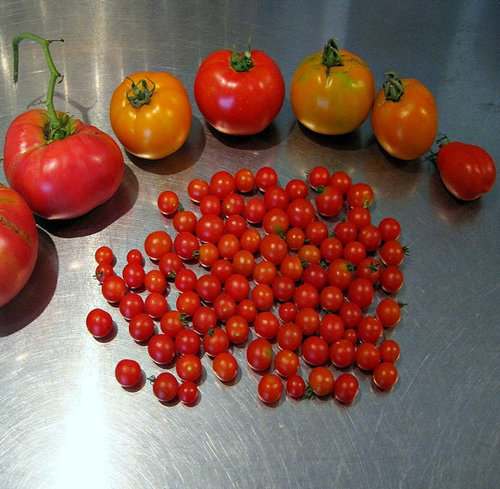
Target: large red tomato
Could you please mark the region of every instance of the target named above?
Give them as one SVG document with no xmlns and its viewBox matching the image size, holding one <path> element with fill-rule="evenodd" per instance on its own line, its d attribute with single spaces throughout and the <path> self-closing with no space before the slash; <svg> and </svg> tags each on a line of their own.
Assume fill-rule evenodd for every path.
<svg viewBox="0 0 500 489">
<path fill-rule="evenodd" d="M 69 130 L 69 135 L 59 140 L 48 140 L 49 114 L 47 110 L 34 109 L 21 114 L 12 122 L 7 131 L 4 150 L 4 170 L 8 182 L 13 189 L 20 193 L 33 212 L 46 219 L 66 219 L 81 216 L 108 200 L 116 191 L 121 183 L 125 167 L 122 153 L 118 145 L 110 136 L 93 126 L 88 125 L 61 112 L 56 112 L 59 119 L 66 122 L 66 126 Z"/>
<path fill-rule="evenodd" d="M 233 135 L 252 135 L 262 131 L 272 122 L 279 112 L 283 103 L 285 92 L 284 80 L 278 65 L 263 51 L 256 50 L 239 53 L 228 50 L 219 50 L 209 55 L 201 64 L 196 75 L 194 85 L 194 93 L 196 102 L 200 111 L 210 125 L 222 133 Z"/>
<path fill-rule="evenodd" d="M 26 203 L 18 193 L 4 185 L 0 185 L 0 307 L 6 304 L 17 295 L 27 282 L 33 271 L 38 255 L 38 234 L 33 214 Z"/>
</svg>

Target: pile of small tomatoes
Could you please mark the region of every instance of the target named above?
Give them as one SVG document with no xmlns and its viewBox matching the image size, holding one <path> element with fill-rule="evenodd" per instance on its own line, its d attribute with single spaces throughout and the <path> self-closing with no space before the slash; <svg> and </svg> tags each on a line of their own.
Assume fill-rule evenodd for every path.
<svg viewBox="0 0 500 489">
<path fill-rule="evenodd" d="M 234 174 L 224 170 L 215 172 L 209 180 L 192 179 L 187 186 L 191 210 L 185 209 L 174 191 L 166 190 L 158 196 L 158 208 L 165 217 L 167 228 L 153 231 L 146 236 L 142 250 L 134 248 L 127 253 L 125 266 L 119 271 L 112 248 L 103 245 L 95 251 L 96 276 L 101 285 L 103 298 L 116 306 L 128 326 L 130 338 L 145 347 L 153 364 L 162 367 L 160 375 L 149 377 L 156 397 L 163 402 L 181 401 L 187 404 L 196 404 L 204 368 L 202 360 L 207 358 L 216 377 L 228 385 L 234 384 L 241 369 L 237 356 L 245 350 L 248 369 L 259 374 L 258 396 L 264 403 L 273 404 L 280 400 L 284 391 L 293 399 L 313 396 L 332 397 L 343 403 L 353 403 L 359 390 L 358 373 L 368 373 L 380 390 L 391 390 L 398 378 L 397 362 L 400 352 L 398 343 L 387 336 L 400 321 L 402 304 L 395 298 L 404 281 L 402 266 L 408 249 L 400 243 L 401 224 L 389 216 L 374 224 L 370 210 L 374 197 L 373 189 L 365 182 L 354 183 L 347 173 L 316 166 L 303 179 L 295 178 L 280 186 L 276 170 L 265 165 L 254 172 L 243 167 Z M 118 362 L 115 373 L 118 382 L 125 388 L 137 388 L 145 376 L 139 363 L 131 358 Z M 87 328 L 95 338 L 111 336 L 114 327 L 111 315 L 102 308 L 91 310 L 87 318 Z"/>
</svg>

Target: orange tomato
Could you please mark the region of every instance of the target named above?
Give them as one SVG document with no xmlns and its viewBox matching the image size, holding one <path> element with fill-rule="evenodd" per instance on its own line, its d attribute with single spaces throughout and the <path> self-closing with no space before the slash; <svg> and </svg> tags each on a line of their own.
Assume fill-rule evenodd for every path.
<svg viewBox="0 0 500 489">
<path fill-rule="evenodd" d="M 361 58 L 350 52 L 338 49 L 334 41 L 330 39 L 323 50 L 306 57 L 298 66 L 293 76 L 290 89 L 290 100 L 293 111 L 297 119 L 309 129 L 317 133 L 328 135 L 338 135 L 352 132 L 360 126 L 368 116 L 375 96 L 375 82 L 371 71 L 367 65 Z"/>
<path fill-rule="evenodd" d="M 399 79 L 395 73 L 389 72 L 383 86 L 378 92 L 375 99 L 371 119 L 372 127 L 375 135 L 382 148 L 393 157 L 404 160 L 409 160 L 418 158 L 429 151 L 435 140 L 438 128 L 438 112 L 436 102 L 432 94 L 422 83 L 415 79 L 407 78 Z"/>
<path fill-rule="evenodd" d="M 165 157 L 175 152 L 185 143 L 190 131 L 192 114 L 191 107 L 187 93 L 181 81 L 172 74 L 161 72 L 139 72 L 127 77 L 116 89 L 111 99 L 110 108 L 110 122 L 115 135 L 128 152 L 145 159 L 157 159 Z"/>
</svg>

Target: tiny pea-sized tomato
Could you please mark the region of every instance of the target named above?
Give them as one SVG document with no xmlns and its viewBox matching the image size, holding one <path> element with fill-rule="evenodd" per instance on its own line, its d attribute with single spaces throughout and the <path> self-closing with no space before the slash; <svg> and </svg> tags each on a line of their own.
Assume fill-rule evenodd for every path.
<svg viewBox="0 0 500 489">
<path fill-rule="evenodd" d="M 224 49 L 216 51 L 207 56 L 198 68 L 194 82 L 194 94 L 197 106 L 208 123 L 220 132 L 231 135 L 254 135 L 266 129 L 278 114 L 282 106 L 285 93 L 285 83 L 278 65 L 263 51 L 249 49 L 242 53 L 237 53 L 236 48 L 232 51 Z"/>
<path fill-rule="evenodd" d="M 103 310 L 99 308 L 97 308 L 90 311 L 87 316 L 86 321 L 86 325 L 89 332 L 96 338 L 104 338 L 110 334 L 113 328 L 113 321 L 111 316 L 108 312 Z"/>
<path fill-rule="evenodd" d="M 162 402 L 167 402 L 171 401 L 177 397 L 179 383 L 176 377 L 172 373 L 168 372 L 161 372 L 155 379 L 153 383 L 153 392 L 156 397 Z"/>
<path fill-rule="evenodd" d="M 397 368 L 394 363 L 388 362 L 382 362 L 377 365 L 373 372 L 373 380 L 376 386 L 383 390 L 390 390 L 394 386 L 398 379 L 398 372 Z"/>
<path fill-rule="evenodd" d="M 190 102 L 186 91 L 181 81 L 171 73 L 157 72 L 140 72 L 127 76 L 115 90 L 112 96 L 110 104 L 110 120 L 112 128 L 117 138 L 128 152 L 141 158 L 150 159 L 158 159 L 166 157 L 178 150 L 185 142 L 190 132 L 192 115 Z"/>
<path fill-rule="evenodd" d="M 290 89 L 290 100 L 293 111 L 299 122 L 314 132 L 327 135 L 337 135 L 350 133 L 359 127 L 368 116 L 375 96 L 375 82 L 371 71 L 367 65 L 361 58 L 350 52 L 339 49 L 332 38 L 326 44 L 324 50 L 307 56 L 297 67 L 292 79 Z"/>
<path fill-rule="evenodd" d="M 233 381 L 236 377 L 238 373 L 238 363 L 235 357 L 231 353 L 227 352 L 222 352 L 215 356 L 213 360 L 212 367 L 214 372 L 218 379 L 224 382 L 229 382 Z"/>
<path fill-rule="evenodd" d="M 178 195 L 174 191 L 168 190 L 164 190 L 166 191 L 161 192 L 157 200 L 157 205 L 161 213 L 168 216 L 174 214 L 179 208 L 180 203 Z"/>
<path fill-rule="evenodd" d="M 377 140 L 384 150 L 390 155 L 398 159 L 405 160 L 417 159 L 429 151 L 435 140 L 438 128 L 438 111 L 436 102 L 430 90 L 419 81 L 411 78 L 400 78 L 393 72 L 388 72 L 383 86 L 377 93 L 374 101 L 371 119 L 372 127 Z"/>
<path fill-rule="evenodd" d="M 248 345 L 246 353 L 247 362 L 252 369 L 256 371 L 265 371 L 270 367 L 273 359 L 273 350 L 272 345 L 266 338 L 254 338 Z"/>
<path fill-rule="evenodd" d="M 290 376 L 287 380 L 285 385 L 287 394 L 291 397 L 295 399 L 301 398 L 305 394 L 306 388 L 306 383 L 302 376 L 296 374 Z"/>
<path fill-rule="evenodd" d="M 38 235 L 36 223 L 33 214 L 24 199 L 15 191 L 5 186 L 0 184 L 0 307 L 11 301 L 24 287 L 32 275 L 38 256 Z M 100 267 L 113 267 L 108 263 L 97 263 L 96 276 L 101 283 Z"/>
<path fill-rule="evenodd" d="M 333 392 L 334 376 L 332 372 L 328 367 L 322 366 L 317 366 L 312 368 L 309 374 L 308 380 L 309 386 L 314 394 L 317 396 L 322 397 L 329 395 Z"/>
<path fill-rule="evenodd" d="M 483 194 L 488 192 L 492 189 L 496 179 L 496 167 L 494 161 L 489 153 L 484 149 L 478 146 L 461 142 L 450 142 L 448 138 L 444 137 L 438 141 L 439 149 L 437 154 L 436 163 L 442 180 L 445 187 L 452 195 L 458 199 L 468 201 L 477 199 Z"/>
<path fill-rule="evenodd" d="M 142 378 L 142 370 L 139 363 L 137 361 L 129 359 L 124 359 L 119 361 L 115 368 L 115 377 L 118 382 L 122 387 L 126 388 L 130 388 L 134 387 L 139 384 Z"/>
<path fill-rule="evenodd" d="M 258 387 L 258 394 L 261 401 L 267 404 L 272 404 L 276 403 L 280 400 L 283 390 L 283 381 L 278 375 L 271 373 L 262 376 L 259 382 Z"/>
<path fill-rule="evenodd" d="M 359 383 L 356 377 L 349 373 L 341 373 L 337 378 L 334 383 L 333 390 L 334 395 L 336 399 L 340 402 L 345 403 L 352 403 L 355 399 L 359 391 Z"/>
</svg>

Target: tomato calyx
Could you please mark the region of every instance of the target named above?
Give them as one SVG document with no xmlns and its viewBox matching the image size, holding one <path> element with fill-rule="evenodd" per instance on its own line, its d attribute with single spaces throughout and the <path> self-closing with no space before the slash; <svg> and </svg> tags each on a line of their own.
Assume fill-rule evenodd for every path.
<svg viewBox="0 0 500 489">
<path fill-rule="evenodd" d="M 383 88 L 386 99 L 394 102 L 398 102 L 401 98 L 404 93 L 404 88 L 403 83 L 400 79 L 395 72 L 391 71 L 386 74 L 386 79 L 383 84 Z"/>
<path fill-rule="evenodd" d="M 146 80 L 142 79 L 136 84 L 131 78 L 128 77 L 126 78 L 132 82 L 131 87 L 126 93 L 126 98 L 134 108 L 139 108 L 144 105 L 148 105 L 154 93 L 155 89 L 155 85 L 153 81 L 148 79 L 152 84 L 152 88 L 150 89 Z"/>
<path fill-rule="evenodd" d="M 236 45 L 233 46 L 233 51 L 230 60 L 230 65 L 235 71 L 240 72 L 247 72 L 253 67 L 254 63 L 251 55 L 250 42 L 248 48 L 248 49 L 242 53 L 239 53 L 236 48 Z"/>
<path fill-rule="evenodd" d="M 335 43 L 334 39 L 329 39 L 326 44 L 323 51 L 322 60 L 322 64 L 326 66 L 326 74 L 328 75 L 330 68 L 336 66 L 343 66 L 342 56 L 341 55 L 339 49 Z"/>
</svg>

